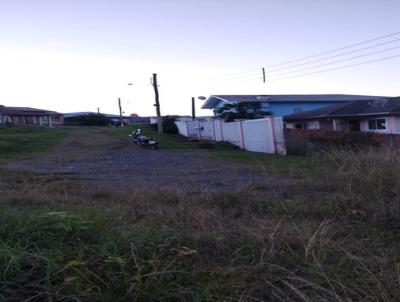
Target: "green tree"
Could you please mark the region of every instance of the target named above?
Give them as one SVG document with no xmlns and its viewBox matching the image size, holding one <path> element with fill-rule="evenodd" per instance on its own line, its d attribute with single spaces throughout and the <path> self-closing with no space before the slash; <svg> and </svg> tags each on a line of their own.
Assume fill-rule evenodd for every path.
<svg viewBox="0 0 400 302">
<path fill-rule="evenodd" d="M 216 115 L 223 118 L 227 122 L 231 122 L 237 119 L 254 119 L 261 118 L 265 116 L 270 115 L 270 113 L 261 110 L 261 104 L 258 102 L 244 102 L 242 103 L 238 103 L 234 104 L 228 103 L 222 107 L 215 110 Z"/>
</svg>

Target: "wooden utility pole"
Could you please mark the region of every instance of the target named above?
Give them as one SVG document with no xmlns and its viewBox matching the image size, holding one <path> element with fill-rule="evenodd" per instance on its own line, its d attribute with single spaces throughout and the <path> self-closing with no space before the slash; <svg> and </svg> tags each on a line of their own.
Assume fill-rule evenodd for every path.
<svg viewBox="0 0 400 302">
<path fill-rule="evenodd" d="M 262 71 L 263 79 L 263 83 L 265 83 L 266 82 L 266 78 L 265 69 L 263 66 Z"/>
<path fill-rule="evenodd" d="M 154 106 L 156 107 L 157 120 L 158 128 L 158 132 L 161 136 L 163 134 L 163 130 L 162 119 L 160 109 L 159 96 L 157 80 L 157 74 L 154 73 L 153 75 L 153 79 L 152 83 L 154 88 L 155 94 L 155 102 Z"/>
<path fill-rule="evenodd" d="M 118 102 L 120 117 L 120 126 L 123 127 L 122 113 L 121 100 L 122 99 L 118 98 Z"/>
<path fill-rule="evenodd" d="M 196 98 L 192 97 L 192 120 L 195 120 L 196 119 L 195 106 L 195 99 Z"/>
</svg>

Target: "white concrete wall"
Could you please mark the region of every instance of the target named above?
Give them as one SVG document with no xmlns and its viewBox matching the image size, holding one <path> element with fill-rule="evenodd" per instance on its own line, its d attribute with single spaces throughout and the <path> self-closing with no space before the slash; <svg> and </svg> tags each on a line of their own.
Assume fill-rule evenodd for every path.
<svg viewBox="0 0 400 302">
<path fill-rule="evenodd" d="M 180 134 L 187 137 L 188 136 L 189 136 L 188 130 L 187 123 L 182 121 L 176 121 L 175 124 L 177 127 Z"/>
<path fill-rule="evenodd" d="M 400 134 L 400 117 L 394 117 L 394 130 L 395 132 L 393 133 L 397 134 Z"/>
<path fill-rule="evenodd" d="M 210 121 L 200 121 L 198 125 L 200 134 L 200 139 L 206 139 L 211 140 L 213 139 L 212 126 L 212 125 Z"/>
<path fill-rule="evenodd" d="M 387 119 L 388 133 L 393 134 L 400 134 L 399 124 L 400 122 L 400 118 L 396 116 L 389 116 L 391 117 L 387 117 Z"/>
<path fill-rule="evenodd" d="M 284 132 L 284 124 L 283 119 L 280 115 L 279 117 L 272 117 L 273 123 L 274 136 L 275 146 L 275 153 L 282 154 L 286 154 L 286 146 Z"/>
<path fill-rule="evenodd" d="M 197 137 L 198 135 L 198 125 L 197 121 L 188 121 L 187 124 L 187 130 L 188 136 L 194 137 L 193 136 Z"/>
<path fill-rule="evenodd" d="M 223 140 L 222 131 L 222 125 L 223 121 L 220 119 L 214 119 L 216 120 L 212 120 L 212 123 L 214 139 L 216 141 L 221 141 Z"/>
<path fill-rule="evenodd" d="M 226 141 L 236 145 L 245 150 L 256 152 L 271 153 L 286 154 L 282 117 L 267 117 L 262 119 L 252 120 L 246 120 L 226 123 L 221 120 L 201 120 L 182 122 L 176 122 L 180 134 L 187 136 L 196 137 L 200 139 L 219 141 Z M 185 122 L 186 127 L 182 126 Z"/>
<path fill-rule="evenodd" d="M 240 136 L 238 129 L 238 124 L 241 122 L 231 122 L 227 123 L 222 123 L 222 132 L 223 140 L 239 146 L 241 146 Z"/>
<path fill-rule="evenodd" d="M 275 153 L 275 149 L 273 136 L 274 134 L 272 120 L 269 118 L 264 119 L 250 120 L 242 122 L 243 133 L 244 141 L 244 146 L 245 150 L 257 152 L 271 153 Z"/>
</svg>

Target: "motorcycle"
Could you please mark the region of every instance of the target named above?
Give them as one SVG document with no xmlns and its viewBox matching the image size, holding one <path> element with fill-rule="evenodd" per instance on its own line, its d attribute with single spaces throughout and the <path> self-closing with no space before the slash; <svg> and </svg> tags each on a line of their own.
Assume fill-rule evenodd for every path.
<svg viewBox="0 0 400 302">
<path fill-rule="evenodd" d="M 145 147 L 150 147 L 153 149 L 157 149 L 158 147 L 158 142 L 156 141 L 152 138 L 146 136 L 142 133 L 141 129 L 136 129 L 128 136 L 132 138 L 132 139 L 135 144 L 138 145 Z"/>
</svg>

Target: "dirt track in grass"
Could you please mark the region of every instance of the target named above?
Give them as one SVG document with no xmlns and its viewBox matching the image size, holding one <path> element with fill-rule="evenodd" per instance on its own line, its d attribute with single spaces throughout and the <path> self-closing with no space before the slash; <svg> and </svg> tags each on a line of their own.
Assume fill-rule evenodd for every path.
<svg viewBox="0 0 400 302">
<path fill-rule="evenodd" d="M 96 128 L 90 129 L 86 128 L 73 130 L 69 138 L 52 152 L 47 153 L 38 158 L 8 163 L 6 167 L 13 170 L 55 174 L 60 174 L 98 188 L 114 189 L 131 191 L 136 189 L 145 190 L 169 191 L 190 193 L 221 192 L 243 189 L 250 187 L 269 192 L 270 185 L 276 178 L 252 166 L 215 159 L 210 157 L 209 153 L 203 150 L 159 150 L 144 149 L 131 143 L 128 138 L 117 138 L 111 135 L 109 129 Z"/>
</svg>

